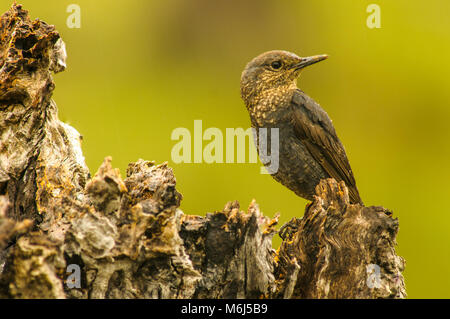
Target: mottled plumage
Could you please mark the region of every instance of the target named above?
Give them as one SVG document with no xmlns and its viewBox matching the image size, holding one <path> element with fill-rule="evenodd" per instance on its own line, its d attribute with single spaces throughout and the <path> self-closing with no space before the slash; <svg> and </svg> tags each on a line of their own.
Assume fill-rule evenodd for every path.
<svg viewBox="0 0 450 319">
<path fill-rule="evenodd" d="M 321 179 L 332 177 L 338 181 L 344 181 L 349 190 L 350 202 L 355 203 L 362 203 L 349 162 L 342 144 L 337 135 L 330 119 L 325 111 L 313 100 L 297 87 L 296 83 L 302 69 L 307 66 L 325 59 L 325 55 L 302 58 L 292 53 L 285 51 L 270 51 L 260 55 L 247 64 L 241 78 L 241 95 L 250 114 L 252 128 L 279 128 L 279 167 L 277 172 L 271 176 L 301 197 L 312 200 L 315 193 L 315 188 Z"/>
</svg>

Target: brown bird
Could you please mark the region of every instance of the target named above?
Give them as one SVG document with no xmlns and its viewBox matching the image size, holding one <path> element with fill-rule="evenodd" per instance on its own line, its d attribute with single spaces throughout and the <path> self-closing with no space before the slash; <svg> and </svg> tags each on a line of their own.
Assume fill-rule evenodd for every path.
<svg viewBox="0 0 450 319">
<path fill-rule="evenodd" d="M 315 101 L 298 88 L 296 82 L 301 72 L 305 67 L 326 59 L 328 55 L 319 55 L 308 57 L 300 57 L 290 52 L 277 50 L 263 53 L 249 62 L 242 73 L 241 82 L 241 94 L 251 118 L 252 127 L 255 128 L 258 153 L 261 158 L 261 152 L 258 141 L 261 137 L 259 132 L 261 128 L 267 128 L 267 144 L 270 145 L 271 137 L 270 128 L 278 128 L 279 140 L 279 166 L 277 172 L 270 172 L 276 180 L 295 192 L 299 196 L 312 201 L 315 190 L 321 179 L 333 178 L 339 182 L 344 181 L 349 190 L 349 196 L 352 203 L 362 203 L 350 165 L 343 145 L 339 139 L 328 115 Z M 264 164 L 269 166 L 261 159 Z"/>
</svg>

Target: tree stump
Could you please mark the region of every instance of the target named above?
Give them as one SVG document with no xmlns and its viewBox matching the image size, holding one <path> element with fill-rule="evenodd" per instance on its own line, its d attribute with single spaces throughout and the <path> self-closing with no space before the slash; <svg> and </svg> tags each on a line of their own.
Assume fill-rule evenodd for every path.
<svg viewBox="0 0 450 319">
<path fill-rule="evenodd" d="M 398 224 L 389 211 L 381 207 L 366 207 L 350 204 L 346 185 L 332 179 L 322 180 L 316 189 L 317 195 L 312 203 L 307 205 L 303 218 L 295 218 L 283 227 L 281 247 L 276 251 L 272 248 L 272 238 L 277 232 L 278 215 L 271 219 L 263 215 L 254 200 L 245 212 L 241 210 L 238 202 L 228 202 L 223 210 L 208 214 L 204 217 L 184 214 L 179 208 L 182 196 L 176 189 L 176 180 L 172 170 L 166 163 L 159 165 L 142 160 L 129 164 L 124 181 L 107 156 L 96 174 L 91 178 L 81 150 L 81 136 L 76 130 L 58 119 L 56 103 L 50 98 L 55 87 L 51 73 L 64 71 L 66 55 L 64 44 L 55 27 L 37 19 L 32 22 L 20 5 L 15 4 L 1 17 L 0 34 L 0 297 L 5 298 L 402 298 L 406 296 L 403 276 L 404 260 L 394 252 Z"/>
</svg>

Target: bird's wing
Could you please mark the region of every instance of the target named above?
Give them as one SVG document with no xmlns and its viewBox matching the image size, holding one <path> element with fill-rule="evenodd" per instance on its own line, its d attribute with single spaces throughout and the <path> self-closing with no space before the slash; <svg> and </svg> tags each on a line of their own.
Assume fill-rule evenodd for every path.
<svg viewBox="0 0 450 319">
<path fill-rule="evenodd" d="M 291 104 L 293 111 L 292 124 L 296 135 L 306 147 L 312 156 L 332 178 L 338 181 L 344 181 L 349 190 L 349 196 L 352 203 L 362 203 L 350 165 L 343 146 L 337 136 L 331 121 L 325 111 L 313 100 L 307 96 L 300 90 L 296 90 L 293 95 Z"/>
</svg>

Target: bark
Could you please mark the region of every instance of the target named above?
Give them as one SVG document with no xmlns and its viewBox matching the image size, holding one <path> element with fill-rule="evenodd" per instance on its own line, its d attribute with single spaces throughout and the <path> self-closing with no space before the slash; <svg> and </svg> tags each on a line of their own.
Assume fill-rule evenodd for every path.
<svg viewBox="0 0 450 319">
<path fill-rule="evenodd" d="M 383 207 L 367 207 L 349 204 L 348 188 L 332 179 L 324 180 L 317 187 L 315 200 L 307 206 L 303 218 L 295 218 L 282 229 L 283 242 L 276 252 L 272 247 L 272 238 L 277 232 L 278 214 L 272 219 L 263 215 L 254 200 L 244 212 L 236 201 L 227 203 L 223 210 L 201 216 L 187 215 L 179 209 L 182 196 L 176 189 L 176 180 L 172 170 L 166 163 L 159 165 L 143 160 L 129 164 L 125 180 L 111 164 L 111 158 L 107 157 L 91 179 L 81 151 L 81 136 L 76 130 L 58 119 L 56 103 L 51 99 L 54 86 L 52 73 L 64 70 L 66 57 L 64 44 L 54 27 L 39 20 L 31 21 L 26 10 L 15 4 L 1 17 L 0 34 L 0 297 L 5 298 L 379 298 L 402 298 L 406 295 L 402 273 L 405 261 L 394 252 L 398 221 Z M 73 266 L 80 268 L 80 281 L 78 286 Z"/>
</svg>

